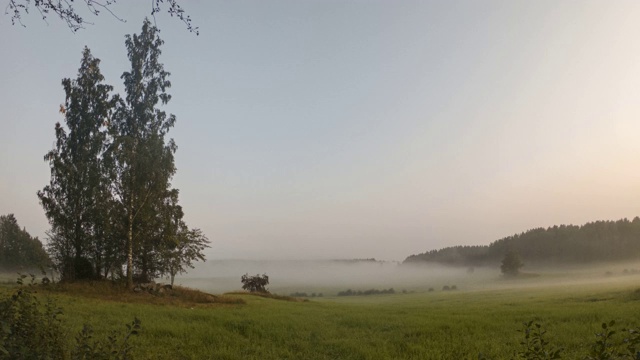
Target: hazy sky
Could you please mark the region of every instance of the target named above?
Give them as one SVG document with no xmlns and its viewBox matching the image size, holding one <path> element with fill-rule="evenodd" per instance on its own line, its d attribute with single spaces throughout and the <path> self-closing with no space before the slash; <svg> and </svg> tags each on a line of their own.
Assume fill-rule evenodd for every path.
<svg viewBox="0 0 640 360">
<path fill-rule="evenodd" d="M 535 227 L 640 216 L 640 1 L 475 1 L 379 1 L 371 0 L 207 1 L 183 1 L 201 35 L 189 34 L 183 24 L 163 13 L 156 19 L 165 43 L 161 60 L 171 75 L 173 99 L 167 109 L 178 117 L 171 135 L 177 143 L 175 187 L 179 188 L 187 224 L 202 229 L 213 243 L 207 253 L 210 258 L 369 258 L 400 260 L 411 254 L 455 244 L 483 244 Z M 107 15 L 88 19 L 96 24 L 74 34 L 54 17 L 43 23 L 35 10 L 23 19 L 26 28 L 11 25 L 10 16 L 0 14 L 0 214 L 14 213 L 31 234 L 42 238 L 49 225 L 35 193 L 49 182 L 49 169 L 42 156 L 54 146 L 54 123 L 63 119 L 58 110 L 64 99 L 61 78 L 76 77 L 84 44 L 99 58 L 106 81 L 122 93 L 121 72 L 129 70 L 123 35 L 140 32 L 142 20 L 150 11 L 149 1 L 119 1 L 112 9 L 128 21 L 124 24 Z"/>
</svg>

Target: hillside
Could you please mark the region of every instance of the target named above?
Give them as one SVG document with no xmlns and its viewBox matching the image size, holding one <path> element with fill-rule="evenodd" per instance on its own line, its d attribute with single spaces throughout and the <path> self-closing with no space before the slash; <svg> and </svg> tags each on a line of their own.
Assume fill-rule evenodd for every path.
<svg viewBox="0 0 640 360">
<path fill-rule="evenodd" d="M 500 239 L 488 245 L 482 246 L 454 246 L 410 256 L 405 259 L 403 263 L 417 263 L 426 262 L 458 266 L 498 266 L 508 248 L 513 248 L 518 252 L 525 263 L 551 265 L 584 264 L 602 262 L 640 260 L 640 218 L 636 217 L 631 222 L 627 218 L 616 221 L 599 221 L 587 223 L 581 226 L 565 225 L 532 229 L 522 233 Z"/>
</svg>

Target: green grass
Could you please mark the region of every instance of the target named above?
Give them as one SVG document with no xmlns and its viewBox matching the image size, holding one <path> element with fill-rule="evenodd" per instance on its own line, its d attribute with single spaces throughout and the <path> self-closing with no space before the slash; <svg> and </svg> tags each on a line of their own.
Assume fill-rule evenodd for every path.
<svg viewBox="0 0 640 360">
<path fill-rule="evenodd" d="M 142 320 L 142 332 L 131 341 L 137 359 L 477 359 L 480 352 L 493 359 L 509 359 L 518 348 L 523 335 L 517 332 L 524 321 L 533 320 L 543 324 L 553 345 L 565 347 L 563 359 L 584 359 L 602 322 L 616 319 L 619 328 L 640 326 L 640 282 L 637 276 L 622 282 L 603 283 L 598 285 L 556 285 L 516 288 L 518 281 L 502 283 L 497 291 L 489 289 L 427 292 L 387 295 L 315 298 L 307 302 L 284 301 L 272 298 L 238 294 L 227 295 L 226 298 L 242 299 L 245 303 L 205 303 L 191 302 L 162 304 L 159 300 L 152 304 L 124 299 L 103 300 L 95 296 L 79 296 L 69 291 L 42 293 L 39 296 L 53 296 L 64 309 L 64 324 L 73 333 L 79 331 L 84 323 L 93 324 L 97 336 L 103 336 L 114 330 L 124 330 L 124 325 L 136 317 Z M 13 291 L 5 286 L 0 292 Z"/>
</svg>

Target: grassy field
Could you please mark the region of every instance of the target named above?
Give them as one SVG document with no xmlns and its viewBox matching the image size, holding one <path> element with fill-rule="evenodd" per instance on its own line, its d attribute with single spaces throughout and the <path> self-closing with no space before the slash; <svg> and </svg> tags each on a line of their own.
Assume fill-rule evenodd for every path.
<svg viewBox="0 0 640 360">
<path fill-rule="evenodd" d="M 137 359 L 477 359 L 480 353 L 492 359 L 509 359 L 518 349 L 523 335 L 517 332 L 525 321 L 534 320 L 543 325 L 552 344 L 563 347 L 565 359 L 581 359 L 585 357 L 601 323 L 616 320 L 618 328 L 640 326 L 640 277 L 634 276 L 594 284 L 586 283 L 524 286 L 518 281 L 502 282 L 499 289 L 417 292 L 405 294 L 341 297 L 327 296 L 304 302 L 295 302 L 245 295 L 229 295 L 224 299 L 241 298 L 245 304 L 228 301 L 224 303 L 202 304 L 197 302 L 171 303 L 156 301 L 152 303 L 134 295 L 107 300 L 88 295 L 78 296 L 76 291 L 54 292 L 39 291 L 39 296 L 52 296 L 64 310 L 64 325 L 72 333 L 79 331 L 84 323 L 92 323 L 99 337 L 115 330 L 121 330 L 136 317 L 142 320 L 142 332 L 131 341 Z M 12 287 L 4 285 L 2 293 L 14 291 Z"/>
</svg>

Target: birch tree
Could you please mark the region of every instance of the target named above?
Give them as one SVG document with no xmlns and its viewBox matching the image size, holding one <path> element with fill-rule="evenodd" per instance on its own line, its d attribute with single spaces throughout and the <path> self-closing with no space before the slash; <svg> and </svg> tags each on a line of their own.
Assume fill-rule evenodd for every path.
<svg viewBox="0 0 640 360">
<path fill-rule="evenodd" d="M 158 107 L 168 103 L 171 97 L 166 91 L 171 85 L 168 79 L 170 75 L 159 61 L 163 41 L 159 38 L 157 29 L 145 18 L 141 33 L 126 37 L 127 54 L 131 64 L 131 70 L 123 73 L 121 77 L 124 81 L 126 96 L 124 101 L 119 104 L 112 130 L 114 140 L 111 152 L 115 162 L 116 175 L 114 188 L 119 207 L 123 211 L 126 236 L 126 275 L 128 288 L 133 286 L 134 264 L 135 256 L 148 239 L 150 221 L 169 192 L 171 186 L 170 181 L 175 173 L 174 156 L 177 147 L 172 138 L 165 142 L 165 136 L 174 125 L 176 120 L 174 115 L 168 114 Z"/>
</svg>

